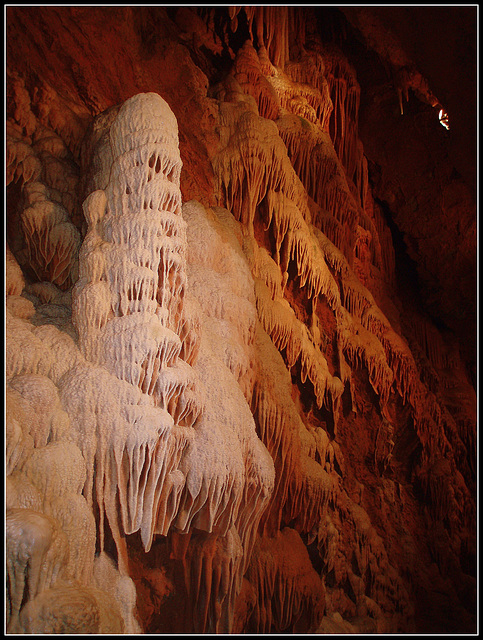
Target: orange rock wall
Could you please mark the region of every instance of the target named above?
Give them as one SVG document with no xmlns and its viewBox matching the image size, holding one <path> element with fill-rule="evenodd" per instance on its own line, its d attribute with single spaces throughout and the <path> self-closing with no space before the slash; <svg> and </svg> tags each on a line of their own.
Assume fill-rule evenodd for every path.
<svg viewBox="0 0 483 640">
<path fill-rule="evenodd" d="M 365 16 L 294 7 L 7 7 L 6 276 L 7 631 L 51 633 L 473 633 L 476 621 L 476 410 L 474 341 L 461 333 L 465 322 L 474 323 L 475 207 L 470 184 L 452 167 L 448 139 L 429 100 L 431 78 L 418 80 L 398 93 L 409 101 L 400 115 L 397 83 L 388 66 L 409 61 Z"/>
</svg>

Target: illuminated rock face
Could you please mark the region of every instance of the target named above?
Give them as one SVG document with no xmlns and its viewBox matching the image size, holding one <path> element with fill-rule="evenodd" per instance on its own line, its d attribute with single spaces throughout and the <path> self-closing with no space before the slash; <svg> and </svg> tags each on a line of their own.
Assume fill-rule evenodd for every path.
<svg viewBox="0 0 483 640">
<path fill-rule="evenodd" d="M 98 456 L 100 440 L 105 442 L 104 459 L 114 456 L 118 465 L 114 476 L 108 463 L 104 478 L 96 479 L 96 488 L 103 496 L 99 509 L 118 495 L 123 533 L 131 534 L 139 530 L 146 549 L 150 547 L 154 533 L 166 533 L 175 514 L 171 503 L 176 504 L 179 482 L 174 483 L 181 454 L 192 436 L 192 429 L 202 410 L 202 404 L 188 360 L 193 361 L 197 342 L 190 334 L 190 322 L 183 307 L 185 280 L 185 224 L 181 217 L 180 168 L 176 121 L 167 104 L 156 94 L 140 94 L 124 104 L 111 125 L 109 135 L 112 162 L 101 168 L 99 179 L 105 178 L 106 187 L 92 192 L 83 204 L 89 225 L 80 256 L 80 277 L 73 291 L 73 322 L 79 334 L 79 347 L 88 362 L 97 365 L 89 373 L 83 370 L 77 385 L 75 375 L 64 388 L 64 402 L 79 411 L 79 388 L 90 388 L 94 405 L 102 401 L 102 412 L 110 411 L 110 419 L 105 415 L 92 427 L 99 444 L 93 454 Z M 100 396 L 96 388 L 100 375 L 106 378 L 107 389 L 117 389 L 117 402 L 109 408 L 110 399 Z M 118 527 L 115 507 L 111 505 L 106 513 L 113 529 Z"/>
<path fill-rule="evenodd" d="M 471 632 L 475 629 L 476 402 L 456 337 L 437 326 L 416 299 L 397 287 L 400 276 L 392 237 L 359 132 L 362 90 L 349 57 L 324 34 L 315 14 L 298 8 L 259 7 L 222 10 L 143 8 L 37 8 L 35 21 L 21 7 L 8 9 L 8 47 L 20 40 L 31 55 L 28 70 L 12 48 L 7 71 L 6 436 L 7 631 L 13 633 L 317 633 Z M 51 54 L 41 29 L 47 24 L 80 67 L 73 70 Z M 69 35 L 75 30 L 89 35 L 89 46 Z M 461 192 L 465 216 L 469 205 L 463 188 Z M 394 103 L 408 91 L 408 80 Z"/>
</svg>

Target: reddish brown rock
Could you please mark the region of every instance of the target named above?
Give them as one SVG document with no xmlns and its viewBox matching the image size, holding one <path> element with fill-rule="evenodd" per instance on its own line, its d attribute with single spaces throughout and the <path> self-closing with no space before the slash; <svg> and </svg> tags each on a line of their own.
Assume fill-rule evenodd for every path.
<svg viewBox="0 0 483 640">
<path fill-rule="evenodd" d="M 476 631 L 476 211 L 474 194 L 475 16 L 472 8 L 128 7 L 10 7 L 6 9 L 7 203 L 6 325 L 8 517 L 24 522 L 31 515 L 58 530 L 63 549 L 44 559 L 33 527 L 29 550 L 36 573 L 24 567 L 17 528 L 8 541 L 7 624 L 22 632 L 222 633 L 472 633 Z M 438 122 L 440 106 L 448 113 L 449 131 Z M 81 539 L 90 549 L 80 564 Z M 435 43 L 428 28 L 446 36 Z M 39 587 L 24 594 L 24 583 Z"/>
</svg>

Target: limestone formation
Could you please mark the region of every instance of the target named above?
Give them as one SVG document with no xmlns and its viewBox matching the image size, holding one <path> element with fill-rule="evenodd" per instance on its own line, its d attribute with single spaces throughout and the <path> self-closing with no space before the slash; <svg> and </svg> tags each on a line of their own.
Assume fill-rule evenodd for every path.
<svg viewBox="0 0 483 640">
<path fill-rule="evenodd" d="M 475 262 L 476 213 L 466 178 L 453 166 L 448 139 L 432 110 L 439 105 L 430 83 L 384 23 L 367 10 L 295 6 L 283 7 L 7 7 L 5 320 L 6 632 L 10 634 L 156 634 L 473 633 L 476 628 L 476 389 L 469 325 L 475 319 L 471 267 Z M 404 16 L 393 8 L 395 20 L 403 32 Z"/>
</svg>

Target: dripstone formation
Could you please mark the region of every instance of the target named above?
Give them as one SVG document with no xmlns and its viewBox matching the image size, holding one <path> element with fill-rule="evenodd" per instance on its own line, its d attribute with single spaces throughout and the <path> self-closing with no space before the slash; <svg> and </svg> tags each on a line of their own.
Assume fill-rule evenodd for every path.
<svg viewBox="0 0 483 640">
<path fill-rule="evenodd" d="M 476 428 L 475 323 L 476 211 L 469 163 L 452 151 L 452 100 L 435 72 L 436 88 L 410 57 L 409 35 L 379 12 L 299 7 L 7 7 L 6 240 L 5 278 L 6 376 L 6 633 L 65 634 L 475 633 L 476 627 Z M 468 35 L 474 22 L 471 9 L 460 8 L 454 28 Z"/>
</svg>

